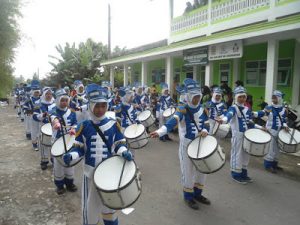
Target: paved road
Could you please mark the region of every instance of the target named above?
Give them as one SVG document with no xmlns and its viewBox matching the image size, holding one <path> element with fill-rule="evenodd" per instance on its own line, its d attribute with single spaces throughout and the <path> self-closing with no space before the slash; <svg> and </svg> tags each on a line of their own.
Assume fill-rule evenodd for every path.
<svg viewBox="0 0 300 225">
<path fill-rule="evenodd" d="M 300 168 L 297 164 L 300 159 L 294 156 L 286 155 L 281 156 L 281 164 L 286 172 L 279 174 L 271 174 L 263 171 L 261 158 L 251 158 L 249 173 L 255 182 L 247 185 L 240 185 L 230 179 L 228 161 L 221 171 L 208 176 L 205 194 L 212 202 L 211 206 L 202 205 L 199 211 L 190 210 L 182 201 L 182 188 L 180 184 L 180 173 L 178 155 L 178 144 L 176 136 L 172 136 L 175 141 L 163 143 L 153 139 L 144 149 L 136 151 L 136 161 L 142 173 L 143 187 L 143 192 L 137 203 L 133 206 L 135 210 L 129 215 L 125 215 L 119 212 L 120 224 L 133 225 L 219 225 L 223 224 L 238 225 L 242 224 L 257 225 L 265 225 L 300 224 Z M 46 171 L 41 171 L 39 167 L 39 153 L 33 151 L 29 141 L 25 141 L 23 124 L 19 122 L 11 108 L 0 108 L 0 139 L 1 143 L 0 152 L 0 224 L 6 225 L 21 224 L 57 224 L 66 224 L 75 225 L 80 224 L 80 192 L 73 194 L 68 193 L 64 196 L 57 196 L 54 191 L 54 187 L 51 180 L 51 167 Z M 81 174 L 82 168 L 79 164 L 76 168 L 76 185 L 81 186 Z M 221 142 L 228 156 L 230 144 L 228 139 Z"/>
</svg>

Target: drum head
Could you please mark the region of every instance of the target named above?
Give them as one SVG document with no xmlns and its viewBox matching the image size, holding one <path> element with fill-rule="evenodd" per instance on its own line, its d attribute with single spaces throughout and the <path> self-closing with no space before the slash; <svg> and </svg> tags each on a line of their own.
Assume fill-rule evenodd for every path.
<svg viewBox="0 0 300 225">
<path fill-rule="evenodd" d="M 41 133 L 42 133 L 48 136 L 52 136 L 52 127 L 50 123 L 48 123 L 44 124 L 41 128 Z"/>
<path fill-rule="evenodd" d="M 151 112 L 148 110 L 146 110 L 142 112 L 138 115 L 137 119 L 140 121 L 144 121 L 150 117 L 151 116 Z"/>
<path fill-rule="evenodd" d="M 125 138 L 129 138 L 130 139 L 138 137 L 144 133 L 145 132 L 145 128 L 144 125 L 140 124 L 133 124 L 129 126 L 125 129 L 124 134 Z"/>
<path fill-rule="evenodd" d="M 189 157 L 195 159 L 204 158 L 208 156 L 212 153 L 214 152 L 218 145 L 216 138 L 212 136 L 208 135 L 209 136 L 203 137 L 201 138 L 200 142 L 200 146 L 199 155 L 197 156 L 199 144 L 199 141 L 200 137 L 195 138 L 188 146 L 187 148 L 187 152 Z"/>
<path fill-rule="evenodd" d="M 176 111 L 174 107 L 172 107 L 167 109 L 163 112 L 163 116 L 165 117 L 168 117 L 175 113 L 175 111 Z"/>
<path fill-rule="evenodd" d="M 254 128 L 255 129 L 248 129 L 244 134 L 245 138 L 246 138 L 250 141 L 254 143 L 263 144 L 263 143 L 267 143 L 271 141 L 271 135 L 263 130 Z"/>
<path fill-rule="evenodd" d="M 107 118 L 108 117 L 112 119 L 116 120 L 116 117 L 115 112 L 109 111 L 108 110 L 105 114 Z"/>
<path fill-rule="evenodd" d="M 60 138 L 56 140 L 53 144 L 51 148 L 51 153 L 54 157 L 59 156 L 60 156 L 65 153 L 63 138 L 64 137 L 60 137 Z M 65 137 L 67 151 L 70 150 L 73 145 L 75 141 L 75 135 L 72 135 L 66 134 Z"/>
<path fill-rule="evenodd" d="M 288 132 L 283 129 L 279 132 L 278 137 L 283 143 L 290 144 L 294 144 L 292 145 L 299 144 L 300 142 L 300 132 L 297 130 L 296 129 L 293 137 L 291 142 L 291 136 L 293 132 L 294 129 L 290 129 L 290 131 L 288 131 Z"/>
<path fill-rule="evenodd" d="M 120 156 L 114 156 L 112 157 L 107 159 L 100 163 L 95 170 L 94 175 L 94 182 L 97 188 L 98 188 L 104 191 L 113 191 L 123 187 L 130 183 L 133 178 L 135 177 L 136 171 L 137 170 L 134 161 L 127 161 L 122 157 Z M 119 182 L 121 174 L 124 161 L 126 161 L 125 165 L 121 183 L 119 188 Z"/>
</svg>

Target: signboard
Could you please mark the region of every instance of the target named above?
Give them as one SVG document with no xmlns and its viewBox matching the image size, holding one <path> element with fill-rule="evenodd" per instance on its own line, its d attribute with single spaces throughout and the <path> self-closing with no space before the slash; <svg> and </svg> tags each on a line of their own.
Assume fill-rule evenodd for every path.
<svg viewBox="0 0 300 225">
<path fill-rule="evenodd" d="M 223 59 L 240 58 L 243 56 L 243 47 L 242 40 L 236 40 L 238 41 L 227 42 L 209 46 L 209 60 L 219 60 Z"/>
<path fill-rule="evenodd" d="M 208 47 L 200 47 L 202 48 L 197 48 L 185 50 L 183 52 L 184 66 L 202 65 L 206 65 L 208 62 Z"/>
</svg>

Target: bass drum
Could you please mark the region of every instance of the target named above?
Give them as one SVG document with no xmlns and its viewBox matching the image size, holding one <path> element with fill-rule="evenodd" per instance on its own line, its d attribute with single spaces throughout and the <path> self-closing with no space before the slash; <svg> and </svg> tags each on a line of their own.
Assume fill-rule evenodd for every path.
<svg viewBox="0 0 300 225">
<path fill-rule="evenodd" d="M 138 199 L 141 193 L 142 188 L 141 179 L 141 175 L 134 161 L 126 161 L 123 157 L 119 156 L 114 156 L 101 162 L 97 167 L 94 172 L 94 176 L 93 177 L 96 188 L 101 199 L 104 205 L 112 209 L 118 210 L 126 208 L 134 204 Z M 124 170 L 122 175 L 122 169 Z"/>
<path fill-rule="evenodd" d="M 283 129 L 279 131 L 278 138 L 278 145 L 280 150 L 287 153 L 295 153 L 299 151 L 300 151 L 300 133 L 299 131 L 295 129 L 291 129 L 288 132 Z"/>
</svg>

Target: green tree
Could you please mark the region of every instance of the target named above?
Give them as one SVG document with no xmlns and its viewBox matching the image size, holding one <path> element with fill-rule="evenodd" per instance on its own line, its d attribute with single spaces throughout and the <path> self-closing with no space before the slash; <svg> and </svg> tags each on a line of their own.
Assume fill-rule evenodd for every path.
<svg viewBox="0 0 300 225">
<path fill-rule="evenodd" d="M 1 0 L 0 5 L 0 96 L 2 97 L 6 95 L 12 87 L 14 80 L 12 75 L 14 71 L 12 64 L 14 60 L 15 53 L 15 49 L 19 43 L 20 37 L 20 33 L 18 28 L 18 24 L 17 22 L 19 17 L 21 16 L 20 11 L 20 0 Z"/>
</svg>

